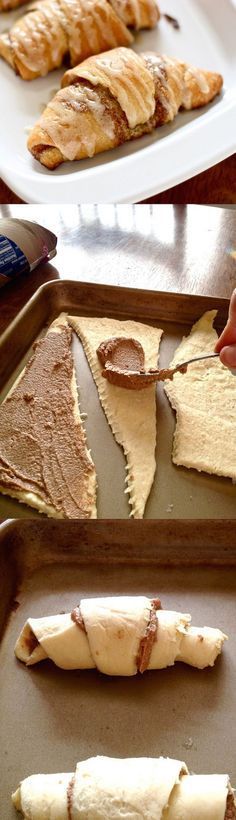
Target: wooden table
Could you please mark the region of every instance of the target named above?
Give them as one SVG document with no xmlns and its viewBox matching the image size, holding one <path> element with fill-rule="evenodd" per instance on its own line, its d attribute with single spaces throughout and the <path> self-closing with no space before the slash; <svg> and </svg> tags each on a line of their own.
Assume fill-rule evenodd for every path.
<svg viewBox="0 0 236 820">
<path fill-rule="evenodd" d="M 150 199 L 145 201 L 155 203 L 186 204 L 190 203 L 201 204 L 236 204 L 236 153 L 233 156 L 214 166 L 207 171 L 198 175 L 191 179 L 160 194 L 155 195 Z M 0 204 L 5 204 L 7 203 L 14 204 L 22 202 L 0 179 Z"/>
<path fill-rule="evenodd" d="M 54 231 L 58 237 L 58 252 L 53 264 L 40 265 L 31 275 L 23 275 L 0 290 L 0 334 L 4 330 L 25 303 L 42 283 L 56 278 L 73 279 L 170 291 L 229 297 L 236 286 L 236 210 L 201 206 L 146 205 L 138 205 L 27 206 L 0 206 L 0 216 L 11 216 L 35 220 Z"/>
</svg>

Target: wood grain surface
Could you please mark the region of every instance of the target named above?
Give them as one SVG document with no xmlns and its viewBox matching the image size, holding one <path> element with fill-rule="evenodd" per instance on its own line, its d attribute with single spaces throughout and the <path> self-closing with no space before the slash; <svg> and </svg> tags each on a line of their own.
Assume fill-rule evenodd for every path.
<svg viewBox="0 0 236 820">
<path fill-rule="evenodd" d="M 229 297 L 236 284 L 236 209 L 201 206 L 146 205 L 100 205 L 62 206 L 10 205 L 0 207 L 0 217 L 15 217 L 35 220 L 54 231 L 58 237 L 58 252 L 53 264 L 42 264 L 31 274 L 22 275 L 0 290 L 0 334 L 4 330 L 41 284 L 54 279 L 68 279 L 181 293 L 190 293 L 223 297 Z"/>
<path fill-rule="evenodd" d="M 199 204 L 236 204 L 236 154 L 231 157 L 189 180 L 149 199 L 143 201 L 172 204 L 186 204 L 190 203 Z M 22 203 L 22 200 L 15 195 L 5 184 L 2 179 L 0 182 L 0 204 L 11 204 Z"/>
<path fill-rule="evenodd" d="M 236 153 L 233 156 L 202 173 L 187 181 L 145 201 L 155 203 L 163 203 L 186 204 L 190 203 L 207 204 L 236 204 Z"/>
</svg>

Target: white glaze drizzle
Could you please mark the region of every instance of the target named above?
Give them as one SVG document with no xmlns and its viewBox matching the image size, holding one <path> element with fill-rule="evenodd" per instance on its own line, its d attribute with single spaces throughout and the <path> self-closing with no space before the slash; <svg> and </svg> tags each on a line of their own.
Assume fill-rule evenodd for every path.
<svg viewBox="0 0 236 820">
<path fill-rule="evenodd" d="M 67 51 L 69 51 L 72 65 L 91 54 L 99 52 L 103 48 L 116 47 L 120 42 L 129 44 L 132 37 L 107 0 L 44 0 L 36 5 L 35 9 L 15 23 L 11 31 L 11 42 L 15 55 L 30 71 L 39 73 L 43 77 L 51 69 L 60 66 Z"/>
<path fill-rule="evenodd" d="M 134 128 L 138 125 L 148 121 L 153 114 L 155 109 L 155 90 L 153 78 L 142 57 L 127 49 L 121 48 L 116 50 L 91 58 L 83 63 L 78 72 L 78 77 L 86 79 L 94 85 L 101 84 L 109 89 L 112 95 L 117 98 L 120 105 L 126 115 L 130 128 Z"/>
<path fill-rule="evenodd" d="M 34 72 L 38 72 L 43 76 L 49 72 L 50 68 L 59 66 L 67 49 L 66 37 L 64 31 L 64 18 L 56 0 L 47 0 L 46 4 L 43 2 L 40 7 L 26 15 L 21 22 L 15 24 L 11 31 L 11 43 L 15 54 L 30 71 Z"/>
<path fill-rule="evenodd" d="M 110 0 L 114 8 L 126 25 L 134 27 L 137 30 L 143 27 L 154 27 L 156 24 L 159 17 L 159 12 L 155 0 L 145 0 L 145 3 L 140 0 Z"/>
<path fill-rule="evenodd" d="M 187 79 L 189 75 L 195 80 L 202 95 L 208 95 L 210 89 L 206 78 L 202 72 L 198 68 L 187 65 L 186 70 L 185 84 L 184 88 L 182 104 L 184 108 L 188 110 L 192 108 L 193 100 L 193 92 L 189 83 Z"/>
<path fill-rule="evenodd" d="M 54 98 L 49 104 L 47 110 L 50 111 L 50 117 L 45 118 L 43 115 L 40 119 L 38 125 L 46 131 L 56 146 L 68 160 L 74 160 L 84 148 L 86 154 L 90 157 L 94 156 L 97 137 L 96 130 L 86 116 L 84 119 L 85 109 L 91 113 L 97 125 L 107 136 L 111 142 L 114 137 L 115 131 L 112 119 L 101 101 L 97 92 L 92 89 L 75 86 L 72 85 L 58 92 Z"/>
</svg>

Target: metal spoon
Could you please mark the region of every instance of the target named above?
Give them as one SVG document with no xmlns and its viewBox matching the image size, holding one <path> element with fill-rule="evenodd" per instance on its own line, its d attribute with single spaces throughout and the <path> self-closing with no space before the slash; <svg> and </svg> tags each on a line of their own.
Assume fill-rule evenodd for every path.
<svg viewBox="0 0 236 820">
<path fill-rule="evenodd" d="M 103 377 L 112 383 L 118 386 L 124 387 L 131 390 L 141 390 L 153 383 L 173 378 L 174 374 L 178 372 L 185 373 L 189 364 L 211 358 L 219 357 L 219 353 L 213 353 L 194 358 L 178 364 L 174 369 L 168 368 L 159 370 L 151 367 L 150 370 L 145 372 L 145 370 L 136 371 L 132 370 L 122 370 L 112 364 L 108 361 L 105 365 L 105 367 L 102 372 Z"/>
<path fill-rule="evenodd" d="M 213 354 L 208 354 L 201 356 L 193 358 L 184 362 L 180 363 L 173 369 L 169 368 L 159 370 L 159 371 L 151 371 L 154 376 L 155 372 L 156 372 L 157 376 L 157 380 L 164 380 L 168 378 L 172 378 L 176 372 L 182 372 L 182 373 L 186 372 L 187 368 L 189 364 L 208 359 L 219 357 L 219 353 L 211 353 Z"/>
</svg>

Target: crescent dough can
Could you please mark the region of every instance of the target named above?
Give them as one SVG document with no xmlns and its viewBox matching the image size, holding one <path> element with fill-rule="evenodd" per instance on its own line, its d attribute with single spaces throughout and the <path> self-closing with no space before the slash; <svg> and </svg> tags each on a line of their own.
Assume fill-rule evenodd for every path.
<svg viewBox="0 0 236 820">
<path fill-rule="evenodd" d="M 33 270 L 43 261 L 50 261 L 56 254 L 57 237 L 49 230 L 36 223 L 25 220 L 10 218 L 0 220 L 0 287 L 15 279 L 15 277 L 22 273 L 29 273 Z"/>
</svg>

